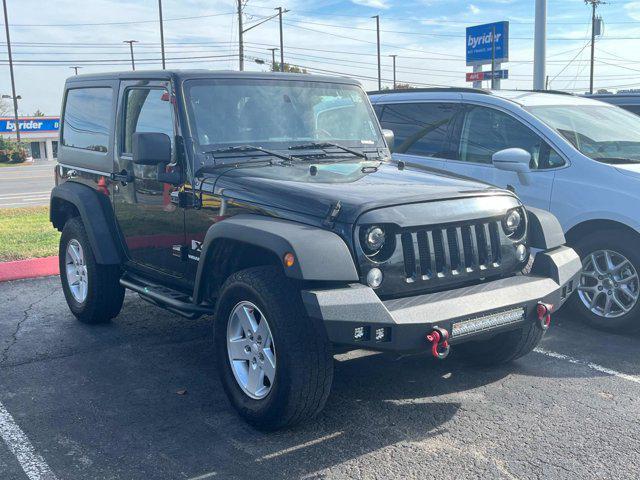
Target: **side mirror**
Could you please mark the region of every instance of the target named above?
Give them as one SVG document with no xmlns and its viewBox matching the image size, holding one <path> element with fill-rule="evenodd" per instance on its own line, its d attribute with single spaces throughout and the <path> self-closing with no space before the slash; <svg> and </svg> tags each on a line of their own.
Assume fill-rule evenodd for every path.
<svg viewBox="0 0 640 480">
<path fill-rule="evenodd" d="M 531 154 L 525 150 L 520 148 L 508 148 L 494 153 L 492 157 L 492 162 L 495 167 L 502 170 L 520 173 L 526 173 L 530 172 Z"/>
<path fill-rule="evenodd" d="M 163 133 L 153 133 L 143 132 L 145 133 L 135 132 L 132 137 L 133 163 L 141 165 L 158 165 L 171 163 L 171 141 L 169 136 Z"/>
<path fill-rule="evenodd" d="M 394 133 L 392 130 L 388 129 L 382 129 L 383 136 L 386 142 L 389 149 L 392 150 L 393 148 L 395 138 Z"/>
</svg>

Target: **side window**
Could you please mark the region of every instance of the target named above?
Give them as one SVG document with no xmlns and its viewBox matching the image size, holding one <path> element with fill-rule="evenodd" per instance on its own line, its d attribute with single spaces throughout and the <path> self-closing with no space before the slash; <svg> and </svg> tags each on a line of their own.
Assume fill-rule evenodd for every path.
<svg viewBox="0 0 640 480">
<path fill-rule="evenodd" d="M 444 158 L 450 158 L 451 154 L 447 140 L 449 127 L 458 110 L 457 105 L 448 103 L 419 103 L 407 104 L 386 104 L 382 116 L 382 127 L 393 130 L 395 137 L 394 151 L 398 153 L 405 153 Z"/>
<path fill-rule="evenodd" d="M 132 153 L 132 137 L 134 132 L 143 132 L 166 133 L 174 142 L 174 127 L 171 102 L 168 92 L 164 89 L 132 88 L 125 91 L 124 106 L 124 125 L 123 132 L 122 153 Z"/>
<path fill-rule="evenodd" d="M 109 143 L 110 125 L 112 114 L 112 105 L 113 93 L 111 88 L 105 87 L 94 87 L 90 88 L 78 88 L 68 90 L 64 108 L 62 131 L 62 144 L 65 146 L 101 152 L 107 152 Z"/>
<path fill-rule="evenodd" d="M 640 115 L 640 105 L 621 105 L 621 107 L 632 113 L 637 114 L 635 115 Z"/>
<path fill-rule="evenodd" d="M 556 152 L 539 136 L 527 126 L 506 113 L 490 108 L 485 107 L 471 106 L 467 111 L 461 133 L 459 159 L 463 161 L 487 164 L 492 164 L 492 155 L 501 150 L 509 148 L 521 148 L 528 151 L 531 155 L 531 169 L 555 168 L 565 163 L 562 157 Z"/>
</svg>

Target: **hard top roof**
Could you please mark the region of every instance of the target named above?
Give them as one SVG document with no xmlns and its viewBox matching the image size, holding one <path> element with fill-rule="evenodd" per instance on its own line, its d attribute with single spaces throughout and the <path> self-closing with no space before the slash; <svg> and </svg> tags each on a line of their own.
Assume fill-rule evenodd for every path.
<svg viewBox="0 0 640 480">
<path fill-rule="evenodd" d="M 122 79 L 122 80 L 135 79 L 155 79 L 159 80 L 168 79 L 175 79 L 181 81 L 189 79 L 202 78 L 235 78 L 258 79 L 287 80 L 327 82 L 347 84 L 360 85 L 358 81 L 347 77 L 315 75 L 307 74 L 275 72 L 255 72 L 221 71 L 202 69 L 171 69 L 167 70 L 144 70 L 109 72 L 90 74 L 81 74 L 69 77 L 67 83 L 91 81 Z"/>
</svg>

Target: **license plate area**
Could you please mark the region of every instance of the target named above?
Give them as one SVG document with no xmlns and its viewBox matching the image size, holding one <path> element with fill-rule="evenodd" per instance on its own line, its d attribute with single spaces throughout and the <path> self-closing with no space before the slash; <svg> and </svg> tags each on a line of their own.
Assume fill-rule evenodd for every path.
<svg viewBox="0 0 640 480">
<path fill-rule="evenodd" d="M 481 316 L 454 323 L 451 330 L 451 338 L 453 339 L 481 333 L 509 325 L 521 323 L 526 318 L 526 313 L 524 307 L 494 313 Z"/>
</svg>

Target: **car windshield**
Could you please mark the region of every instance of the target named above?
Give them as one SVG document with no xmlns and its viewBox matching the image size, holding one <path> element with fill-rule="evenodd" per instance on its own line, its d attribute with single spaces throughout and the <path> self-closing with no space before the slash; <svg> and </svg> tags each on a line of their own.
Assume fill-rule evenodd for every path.
<svg viewBox="0 0 640 480">
<path fill-rule="evenodd" d="M 618 107 L 606 105 L 558 105 L 554 106 L 542 106 L 528 107 L 527 110 L 561 134 L 578 150 L 585 155 L 595 160 L 610 163 L 640 163 L 640 117 L 630 113 Z"/>
<path fill-rule="evenodd" d="M 259 146 L 272 149 L 284 149 L 303 144 L 329 142 L 357 149 L 369 148 L 383 145 L 373 110 L 363 90 L 356 85 L 298 80 L 246 79 L 197 79 L 186 81 L 185 86 L 193 137 L 202 151 L 210 151 L 222 148 L 243 145 Z"/>
</svg>

